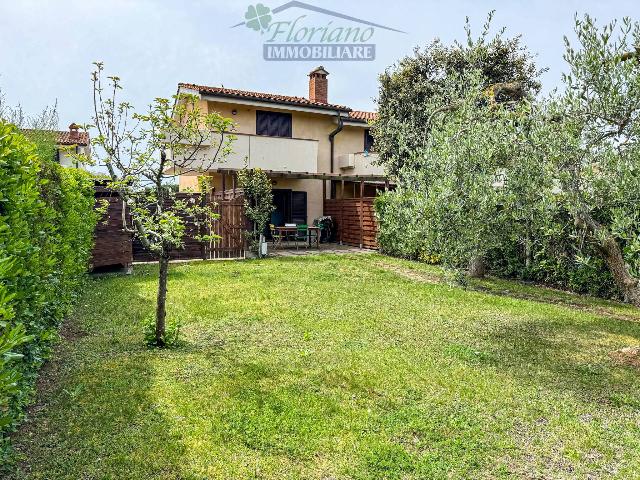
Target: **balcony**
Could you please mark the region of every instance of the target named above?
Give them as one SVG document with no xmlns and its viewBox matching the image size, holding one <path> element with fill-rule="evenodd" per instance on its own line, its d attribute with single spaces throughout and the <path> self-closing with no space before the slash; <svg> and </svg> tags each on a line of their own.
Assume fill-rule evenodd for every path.
<svg viewBox="0 0 640 480">
<path fill-rule="evenodd" d="M 378 154 L 374 153 L 369 153 L 359 152 L 339 155 L 337 158 L 337 164 L 341 173 L 351 175 L 384 175 L 384 167 L 373 164 L 379 159 Z"/>
<path fill-rule="evenodd" d="M 235 133 L 236 139 L 233 143 L 232 152 L 223 161 L 211 163 L 212 147 L 203 148 L 197 159 L 190 164 L 193 170 L 205 169 L 209 170 L 224 169 L 243 169 L 247 163 L 249 168 L 260 168 L 264 170 L 302 172 L 318 173 L 318 140 L 262 136 L 240 133 Z"/>
</svg>

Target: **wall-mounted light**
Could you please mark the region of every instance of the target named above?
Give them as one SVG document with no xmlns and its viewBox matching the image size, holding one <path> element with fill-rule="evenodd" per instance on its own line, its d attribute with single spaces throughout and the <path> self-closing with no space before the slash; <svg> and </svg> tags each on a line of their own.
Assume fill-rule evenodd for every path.
<svg viewBox="0 0 640 480">
<path fill-rule="evenodd" d="M 233 109 L 231 113 L 233 114 L 231 115 L 237 115 L 237 113 L 238 113 L 236 109 Z"/>
</svg>

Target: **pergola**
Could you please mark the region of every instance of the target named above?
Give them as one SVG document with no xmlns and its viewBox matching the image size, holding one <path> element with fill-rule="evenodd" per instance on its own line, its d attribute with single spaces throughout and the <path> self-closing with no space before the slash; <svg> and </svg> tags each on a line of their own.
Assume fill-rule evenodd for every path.
<svg viewBox="0 0 640 480">
<path fill-rule="evenodd" d="M 367 248 L 372 248 L 376 241 L 371 241 L 371 228 L 370 223 L 372 218 L 370 213 L 365 213 L 365 204 L 371 203 L 371 199 L 364 197 L 365 184 L 372 184 L 383 185 L 386 191 L 392 183 L 387 175 L 363 174 L 321 173 L 263 170 L 269 178 L 306 179 L 314 179 L 323 181 L 323 212 L 329 201 L 333 206 L 335 215 L 338 219 L 340 243 L 349 242 L 346 237 L 351 239 L 352 244 L 359 245 L 362 249 L 367 243 Z M 222 198 L 225 198 L 227 192 L 235 198 L 236 182 L 236 175 L 241 169 L 227 168 L 209 169 L 209 172 L 222 174 Z M 341 182 L 340 198 L 332 199 L 327 199 L 326 181 L 337 181 Z M 344 200 L 345 182 L 359 183 L 360 189 L 360 197 Z M 227 190 L 224 180 L 227 175 L 231 175 L 233 181 L 231 190 Z M 350 216 L 352 220 L 346 223 L 345 218 Z"/>
<path fill-rule="evenodd" d="M 344 182 L 355 182 L 360 184 L 360 196 L 363 196 L 365 183 L 373 184 L 380 184 L 385 186 L 385 190 L 388 190 L 391 183 L 392 183 L 387 175 L 363 174 L 322 173 L 287 171 L 263 170 L 266 175 L 271 178 L 306 179 L 315 179 L 325 181 L 338 181 L 342 182 L 342 192 L 344 192 Z M 233 183 L 232 187 L 235 191 L 235 180 L 236 174 L 242 169 L 232 168 L 218 168 L 208 170 L 209 173 L 217 173 L 222 174 L 223 184 L 222 188 L 223 192 L 227 189 L 224 180 L 226 175 L 231 175 L 233 179 Z M 326 198 L 326 185 L 323 181 L 323 198 Z"/>
</svg>

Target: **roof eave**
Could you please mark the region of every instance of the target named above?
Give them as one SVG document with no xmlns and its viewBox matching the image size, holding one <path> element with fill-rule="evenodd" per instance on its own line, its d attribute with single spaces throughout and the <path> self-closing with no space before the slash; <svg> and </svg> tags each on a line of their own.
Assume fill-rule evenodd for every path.
<svg viewBox="0 0 640 480">
<path fill-rule="evenodd" d="M 347 112 L 347 113 L 353 111 L 350 108 L 342 106 L 328 104 L 326 105 L 320 105 L 311 103 L 307 103 L 273 99 L 267 98 L 259 98 L 247 96 L 219 93 L 208 92 L 205 90 L 199 90 L 200 95 L 204 95 L 212 97 L 217 97 L 237 99 L 283 105 L 287 105 L 308 108 L 336 111 Z"/>
</svg>

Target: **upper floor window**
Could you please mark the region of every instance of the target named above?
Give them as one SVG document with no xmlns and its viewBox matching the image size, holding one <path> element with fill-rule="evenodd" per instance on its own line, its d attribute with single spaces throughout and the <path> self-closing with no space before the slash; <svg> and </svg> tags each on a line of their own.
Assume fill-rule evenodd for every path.
<svg viewBox="0 0 640 480">
<path fill-rule="evenodd" d="M 289 113 L 273 112 L 256 110 L 256 134 L 260 135 L 292 138 L 292 115 Z"/>
<path fill-rule="evenodd" d="M 370 129 L 365 129 L 364 134 L 364 151 L 368 152 L 372 152 L 375 151 L 374 143 L 374 139 L 372 135 L 371 134 Z"/>
</svg>

